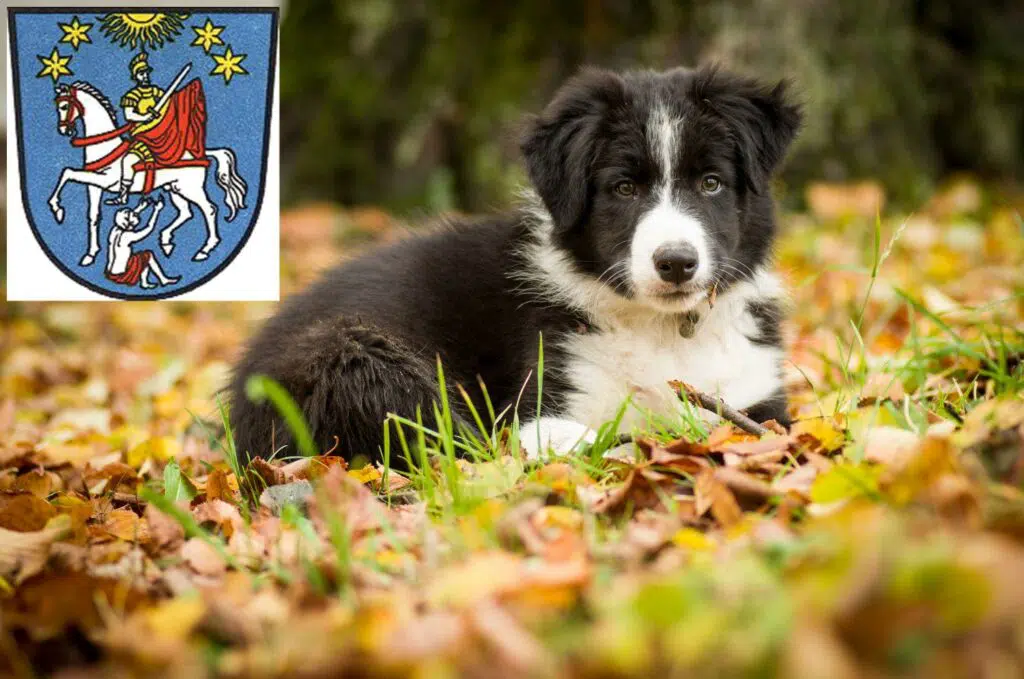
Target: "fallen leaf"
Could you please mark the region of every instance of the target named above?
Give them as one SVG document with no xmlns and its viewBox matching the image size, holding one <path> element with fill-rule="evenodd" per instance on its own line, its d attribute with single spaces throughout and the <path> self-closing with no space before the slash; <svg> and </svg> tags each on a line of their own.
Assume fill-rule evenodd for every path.
<svg viewBox="0 0 1024 679">
<path fill-rule="evenodd" d="M 147 505 L 143 515 L 146 525 L 146 530 L 144 534 L 147 538 L 145 545 L 150 552 L 155 555 L 164 555 L 177 549 L 183 543 L 185 535 L 184 528 L 175 520 L 152 505 Z"/>
<path fill-rule="evenodd" d="M 717 523 L 724 528 L 730 527 L 740 522 L 742 518 L 742 511 L 734 495 L 723 482 L 716 477 L 716 470 L 708 469 L 698 474 L 694 487 L 698 516 L 703 515 L 709 508 Z"/>
<path fill-rule="evenodd" d="M 56 541 L 62 539 L 70 534 L 71 517 L 63 515 L 55 518 L 41 530 L 30 532 L 17 532 L 0 528 L 0 578 L 19 584 L 42 570 L 48 558 L 51 545 Z"/>
<path fill-rule="evenodd" d="M 259 457 L 253 457 L 250 463 L 250 467 L 263 481 L 268 486 L 279 485 L 287 482 L 285 473 L 279 468 L 271 464 Z"/>
<path fill-rule="evenodd" d="M 227 473 L 221 469 L 216 469 L 208 475 L 206 480 L 205 493 L 207 500 L 220 500 L 229 503 L 233 503 L 237 501 L 237 492 L 229 486 Z"/>
<path fill-rule="evenodd" d="M 133 542 L 144 542 L 148 539 L 147 526 L 136 513 L 130 510 L 124 509 L 114 509 L 107 514 L 101 529 L 108 535 L 121 540 Z"/>
<path fill-rule="evenodd" d="M 845 444 L 846 438 L 845 433 L 829 418 L 812 418 L 798 421 L 792 425 L 791 432 L 794 437 L 807 444 L 813 452 L 829 453 L 837 451 Z"/>
<path fill-rule="evenodd" d="M 0 528 L 16 531 L 26 532 L 39 531 L 57 514 L 56 508 L 46 501 L 27 492 L 17 493 L 0 493 Z"/>
<path fill-rule="evenodd" d="M 868 428 L 860 437 L 864 450 L 864 460 L 884 464 L 893 468 L 901 468 L 915 452 L 921 441 L 918 435 L 913 432 L 900 428 L 884 426 Z"/>
<path fill-rule="evenodd" d="M 126 456 L 126 462 L 130 467 L 139 468 L 148 458 L 164 463 L 172 458 L 181 457 L 181 444 L 174 438 L 164 436 L 149 439 L 132 448 Z"/>
<path fill-rule="evenodd" d="M 193 537 L 185 542 L 181 550 L 181 556 L 194 571 L 201 575 L 217 577 L 223 575 L 227 569 L 227 564 L 220 554 L 210 545 L 199 537 Z"/>
<path fill-rule="evenodd" d="M 52 472 L 41 469 L 34 469 L 20 475 L 15 478 L 10 490 L 16 492 L 26 492 L 44 500 L 52 494 L 63 489 L 63 483 L 60 477 Z"/>
</svg>

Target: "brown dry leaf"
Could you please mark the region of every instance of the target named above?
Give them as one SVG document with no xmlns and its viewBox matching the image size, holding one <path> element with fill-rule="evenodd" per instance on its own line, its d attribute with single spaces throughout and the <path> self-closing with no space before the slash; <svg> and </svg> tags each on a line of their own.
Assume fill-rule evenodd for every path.
<svg viewBox="0 0 1024 679">
<path fill-rule="evenodd" d="M 741 456 L 752 456 L 770 453 L 785 452 L 794 439 L 788 436 L 776 436 L 766 435 L 762 438 L 754 440 L 745 440 L 725 442 L 715 447 L 715 451 Z"/>
<path fill-rule="evenodd" d="M 340 466 L 333 466 L 320 481 L 320 487 L 323 491 L 323 498 L 318 494 L 309 499 L 308 506 L 312 515 L 322 518 L 326 511 L 340 512 L 344 516 L 349 529 L 355 538 L 363 532 L 379 529 L 381 522 L 389 517 L 390 513 L 388 508 L 369 488 L 350 476 L 348 472 Z M 320 506 L 321 499 L 326 499 L 328 507 L 324 508 Z"/>
<path fill-rule="evenodd" d="M 18 532 L 0 528 L 0 577 L 17 585 L 42 570 L 46 563 L 53 543 L 71 534 L 71 519 L 66 516 L 58 516 L 41 530 L 30 532 Z"/>
<path fill-rule="evenodd" d="M 169 553 L 177 549 L 184 540 L 185 535 L 183 527 L 175 520 L 152 505 L 148 505 L 144 512 L 147 539 L 144 545 L 152 555 L 157 556 Z"/>
<path fill-rule="evenodd" d="M 669 468 L 683 473 L 694 474 L 703 469 L 710 467 L 711 463 L 706 457 L 708 451 L 705 447 L 703 452 L 695 455 L 687 454 L 678 454 L 670 452 L 667 448 L 655 447 L 649 451 L 649 459 L 651 464 Z"/>
<path fill-rule="evenodd" d="M 218 500 L 233 504 L 237 501 L 237 491 L 231 487 L 228 481 L 228 475 L 223 469 L 216 469 L 208 475 L 206 482 L 205 493 L 208 501 Z"/>
<path fill-rule="evenodd" d="M 56 473 L 40 469 L 35 469 L 17 476 L 9 490 L 16 492 L 27 492 L 40 498 L 45 499 L 55 492 L 62 490 L 64 485 L 62 480 Z"/>
<path fill-rule="evenodd" d="M 742 511 L 734 495 L 725 484 L 716 477 L 716 470 L 708 469 L 698 473 L 694 489 L 698 516 L 703 515 L 709 508 L 717 523 L 724 528 L 730 527 L 740 522 L 742 518 Z"/>
<path fill-rule="evenodd" d="M 722 483 L 732 492 L 739 497 L 746 498 L 762 503 L 773 497 L 776 493 L 770 484 L 757 477 L 738 469 L 723 467 L 715 470 L 714 475 L 717 480 Z"/>
<path fill-rule="evenodd" d="M 104 602 L 118 602 L 119 611 L 130 612 L 148 599 L 144 593 L 117 579 L 96 577 L 83 573 L 44 573 L 26 581 L 16 591 L 10 602 L 11 615 L 5 615 L 5 623 L 28 630 L 33 639 L 52 639 L 70 628 L 78 629 L 91 638 L 105 627 L 106 621 L 98 608 Z"/>
<path fill-rule="evenodd" d="M 805 464 L 798 467 L 772 483 L 772 489 L 779 493 L 784 494 L 793 491 L 801 494 L 806 497 L 809 497 L 811 487 L 819 472 L 818 468 L 811 464 Z"/>
<path fill-rule="evenodd" d="M 114 509 L 107 513 L 106 518 L 102 525 L 102 530 L 108 535 L 121 540 L 132 542 L 136 541 L 144 542 L 148 539 L 147 526 L 135 512 L 127 509 Z"/>
<path fill-rule="evenodd" d="M 120 462 L 113 462 L 94 470 L 91 465 L 87 466 L 84 476 L 86 486 L 94 496 L 107 492 L 115 492 L 119 491 L 133 494 L 137 491 L 139 478 L 136 470 L 132 467 Z"/>
<path fill-rule="evenodd" d="M 271 464 L 259 457 L 253 457 L 250 463 L 250 467 L 264 482 L 268 486 L 279 485 L 287 482 L 286 476 L 282 469 Z"/>
<path fill-rule="evenodd" d="M 192 507 L 193 518 L 201 525 L 214 531 L 229 539 L 236 531 L 242 530 L 245 524 L 237 507 L 221 500 L 211 500 Z"/>
<path fill-rule="evenodd" d="M 651 445 L 652 450 L 659 450 L 671 455 L 706 456 L 712 451 L 708 445 L 697 442 L 684 439 L 677 439 L 663 446 Z M 653 456 L 649 453 L 648 457 Z"/>
<path fill-rule="evenodd" d="M 92 500 L 85 499 L 75 494 L 64 493 L 57 496 L 52 500 L 52 504 L 61 512 L 71 517 L 71 536 L 67 538 L 69 542 L 79 545 L 87 544 L 90 533 L 88 523 L 93 513 L 94 506 Z"/>
<path fill-rule="evenodd" d="M 321 477 L 334 466 L 340 466 L 347 471 L 348 463 L 344 458 L 333 455 L 321 455 L 319 456 L 303 457 L 282 466 L 280 470 L 284 475 L 287 482 L 298 480 L 313 480 Z"/>
<path fill-rule="evenodd" d="M 714 472 L 711 468 L 703 471 L 696 476 L 693 489 L 695 501 L 695 511 L 697 516 L 701 517 L 710 509 L 713 495 Z"/>
<path fill-rule="evenodd" d="M 201 575 L 217 577 L 223 575 L 227 569 L 227 563 L 213 547 L 198 537 L 193 537 L 186 541 L 181 549 L 181 556 L 190 567 L 197 573 Z"/>
<path fill-rule="evenodd" d="M 57 513 L 56 508 L 46 501 L 26 492 L 18 493 L 0 493 L 0 528 L 23 532 L 40 531 Z"/>
<path fill-rule="evenodd" d="M 707 439 L 706 444 L 710 449 L 716 449 L 721 445 L 730 441 L 737 441 L 756 440 L 756 437 L 739 430 L 730 423 L 725 423 L 719 425 L 712 430 Z"/>
<path fill-rule="evenodd" d="M 593 513 L 598 514 L 607 513 L 618 508 L 623 505 L 633 486 L 639 477 L 635 471 L 631 471 L 623 483 L 614 486 L 610 488 L 599 488 L 595 486 L 580 486 L 576 488 L 577 499 Z"/>
</svg>

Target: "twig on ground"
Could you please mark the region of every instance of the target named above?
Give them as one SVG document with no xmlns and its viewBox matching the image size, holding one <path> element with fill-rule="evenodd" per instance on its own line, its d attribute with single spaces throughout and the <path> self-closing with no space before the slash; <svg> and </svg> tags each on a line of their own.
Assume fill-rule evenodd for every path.
<svg viewBox="0 0 1024 679">
<path fill-rule="evenodd" d="M 744 431 L 758 436 L 762 436 L 771 430 L 753 420 L 738 410 L 730 406 L 720 399 L 700 391 L 689 385 L 679 381 L 674 380 L 669 382 L 670 386 L 675 390 L 679 398 L 719 415 L 737 426 Z"/>
<path fill-rule="evenodd" d="M 147 503 L 136 495 L 122 492 L 114 492 L 111 498 L 112 502 L 118 504 L 126 505 L 139 512 L 144 511 L 148 503 Z"/>
</svg>

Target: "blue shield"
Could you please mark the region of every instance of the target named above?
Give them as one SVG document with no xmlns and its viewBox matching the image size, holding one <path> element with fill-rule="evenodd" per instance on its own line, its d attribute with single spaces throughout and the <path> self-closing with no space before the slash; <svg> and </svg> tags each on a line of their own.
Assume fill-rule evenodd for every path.
<svg viewBox="0 0 1024 679">
<path fill-rule="evenodd" d="M 9 8 L 14 97 L 22 199 L 28 221 L 43 251 L 64 273 L 83 286 L 110 297 L 126 299 L 159 299 L 181 294 L 204 284 L 223 270 L 244 247 L 259 214 L 267 171 L 276 53 L 277 9 L 265 8 L 156 9 L 150 8 Z"/>
</svg>

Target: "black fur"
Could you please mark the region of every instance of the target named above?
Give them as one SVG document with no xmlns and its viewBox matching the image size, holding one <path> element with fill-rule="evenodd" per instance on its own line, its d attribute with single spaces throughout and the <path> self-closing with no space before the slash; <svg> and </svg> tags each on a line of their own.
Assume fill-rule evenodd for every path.
<svg viewBox="0 0 1024 679">
<path fill-rule="evenodd" d="M 786 426 L 791 425 L 791 419 L 787 411 L 787 400 L 784 391 L 780 390 L 770 397 L 746 409 L 747 415 L 756 422 L 761 423 L 771 420 L 774 420 L 780 424 Z"/>
<path fill-rule="evenodd" d="M 545 337 L 544 413 L 558 413 L 571 379 L 555 338 L 570 332 L 600 332 L 584 314 L 536 293 L 520 276 L 529 264 L 521 253 L 536 236 L 526 212 L 503 217 L 464 222 L 381 249 L 339 266 L 308 290 L 289 299 L 255 337 L 235 369 L 231 390 L 231 421 L 238 448 L 245 455 L 294 454 L 290 434 L 269 406 L 252 404 L 244 395 L 248 376 L 264 373 L 280 382 L 296 399 L 321 450 L 331 449 L 338 438 L 338 454 L 378 456 L 386 414 L 393 412 L 412 419 L 421 408 L 427 423 L 433 424 L 432 405 L 437 398 L 437 359 L 441 361 L 456 419 L 470 420 L 457 386 L 464 389 L 483 413 L 482 380 L 497 411 L 510 415 L 516 404 L 523 419 L 534 413 L 539 336 Z M 651 158 L 649 116 L 653 106 L 668 104 L 674 117 L 683 119 L 676 198 L 707 224 L 718 257 L 740 263 L 715 272 L 721 287 L 744 277 L 766 260 L 776 227 L 767 182 L 796 131 L 800 112 L 786 101 L 783 85 L 767 89 L 752 80 L 708 69 L 620 74 L 588 69 L 564 86 L 543 113 L 529 120 L 522 147 L 530 179 L 551 217 L 553 244 L 567 254 L 574 271 L 596 279 L 628 254 L 629 236 L 651 199 L 647 189 L 658 180 L 658 164 Z M 785 396 L 780 393 L 750 409 L 754 419 L 785 418 Z M 694 190 L 702 174 L 711 169 L 723 178 L 724 192 L 711 201 Z M 776 320 L 756 309 L 761 341 L 780 343 Z M 609 189 L 626 177 L 638 185 L 637 198 L 626 201 Z M 628 298 L 637 296 L 628 279 L 608 281 L 613 290 Z"/>
<path fill-rule="evenodd" d="M 754 318 L 758 326 L 758 334 L 748 338 L 756 344 L 767 346 L 782 346 L 783 342 L 780 324 L 783 318 L 782 310 L 777 302 L 769 300 L 755 300 L 747 304 L 748 311 Z"/>
<path fill-rule="evenodd" d="M 550 308 L 525 293 L 514 292 L 508 275 L 523 265 L 514 251 L 527 236 L 522 215 L 508 219 L 456 224 L 439 232 L 406 240 L 336 268 L 309 289 L 289 299 L 259 332 L 236 368 L 232 389 L 231 419 L 239 450 L 262 457 L 291 443 L 291 436 L 268 405 L 257 406 L 245 399 L 244 382 L 252 374 L 266 374 L 279 381 L 299 403 L 321 451 L 331 449 L 339 437 L 339 454 L 375 456 L 380 445 L 385 417 L 390 411 L 412 419 L 420 406 L 426 423 L 433 427 L 432 405 L 437 399 L 437 356 L 441 359 L 455 415 L 468 421 L 469 413 L 455 385 L 463 386 L 480 412 L 487 412 L 479 384 L 482 379 L 496 408 L 506 408 L 522 392 L 520 411 L 528 414 L 536 407 L 536 384 L 527 378 L 538 364 L 538 332 L 577 327 L 584 319 L 563 308 Z M 552 398 L 547 407 L 556 408 L 561 379 L 554 373 L 545 376 L 545 392 Z M 550 346 L 544 359 L 557 362 L 558 351 Z"/>
</svg>

